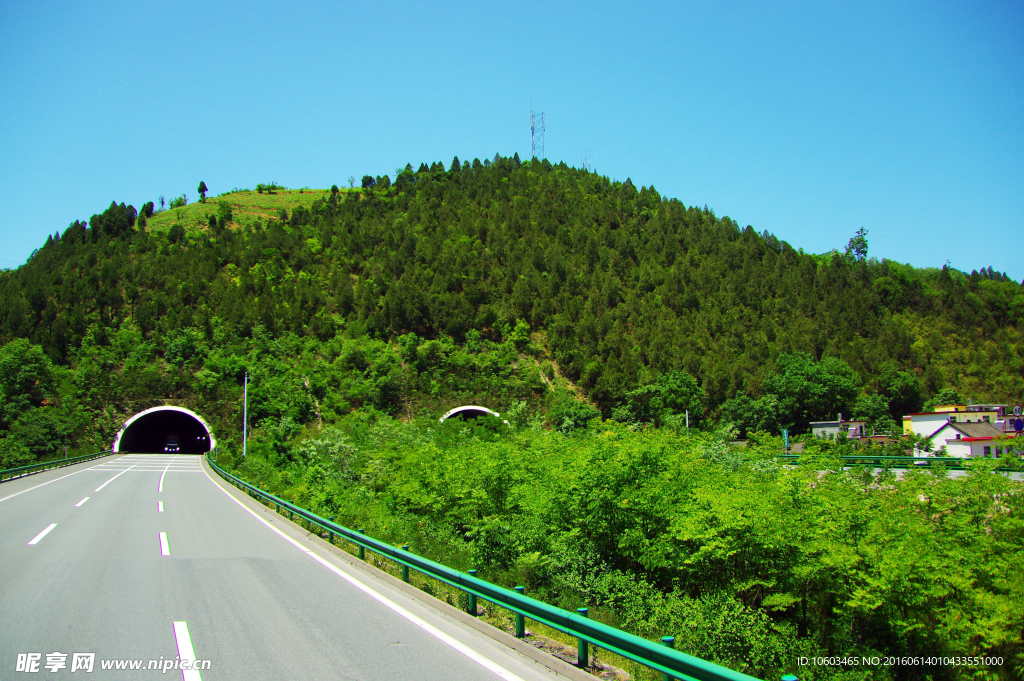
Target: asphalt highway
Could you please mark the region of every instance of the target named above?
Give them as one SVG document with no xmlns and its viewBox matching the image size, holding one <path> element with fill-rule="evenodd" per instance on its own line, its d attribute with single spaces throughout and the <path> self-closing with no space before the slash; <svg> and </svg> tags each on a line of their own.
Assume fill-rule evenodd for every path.
<svg viewBox="0 0 1024 681">
<path fill-rule="evenodd" d="M 266 511 L 208 471 L 200 457 L 184 455 L 117 455 L 0 484 L 0 679 L 70 677 L 104 679 L 355 679 L 376 680 L 565 679 L 545 664 L 463 620 L 334 553 L 291 522 Z M 178 659 L 201 659 L 200 669 L 181 670 Z"/>
</svg>

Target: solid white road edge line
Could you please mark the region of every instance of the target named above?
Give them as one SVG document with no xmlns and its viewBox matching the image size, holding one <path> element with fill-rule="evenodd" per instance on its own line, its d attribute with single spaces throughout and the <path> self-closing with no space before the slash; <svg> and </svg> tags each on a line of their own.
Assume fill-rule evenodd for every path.
<svg viewBox="0 0 1024 681">
<path fill-rule="evenodd" d="M 75 505 L 75 507 L 80 507 L 90 499 L 91 498 L 87 496 Z"/>
<path fill-rule="evenodd" d="M 158 505 L 158 512 L 161 512 L 161 514 L 164 510 L 163 502 L 159 500 Z"/>
<path fill-rule="evenodd" d="M 233 501 L 275 533 L 340 577 L 409 621 L 495 674 L 506 681 L 524 681 L 522 678 L 487 658 L 451 636 L 438 629 L 375 590 L 370 586 L 356 579 L 286 534 L 253 511 L 213 480 L 209 473 L 204 469 L 203 471 L 213 484 Z"/>
<path fill-rule="evenodd" d="M 166 532 L 159 532 L 159 538 L 162 556 L 170 556 L 169 544 L 167 539 Z"/>
<path fill-rule="evenodd" d="M 185 621 L 177 621 L 173 623 L 174 634 L 178 652 L 178 658 L 183 661 L 187 660 L 192 661 L 196 659 L 187 624 Z M 202 681 L 199 670 L 193 669 L 183 670 L 182 669 L 182 676 L 183 681 Z"/>
<path fill-rule="evenodd" d="M 130 465 L 130 467 L 119 473 L 104 483 L 98 488 L 93 492 L 98 492 L 111 482 L 121 475 L 135 467 Z"/>
<path fill-rule="evenodd" d="M 2 502 L 19 495 L 38 488 L 63 479 L 86 471 L 95 469 L 96 465 L 88 468 L 77 471 L 43 483 L 0 499 L 0 502 Z M 104 464 L 96 464 L 98 466 Z M 108 461 L 103 463 L 109 463 Z"/>
<path fill-rule="evenodd" d="M 51 530 L 55 528 L 57 524 L 53 523 L 46 528 L 30 541 L 29 540 L 28 545 L 35 545 L 48 534 Z"/>
<path fill-rule="evenodd" d="M 168 463 L 163 472 L 160 479 L 159 485 L 158 492 L 162 493 L 163 491 L 164 478 L 165 478 L 167 470 L 170 468 L 170 463 Z"/>
</svg>

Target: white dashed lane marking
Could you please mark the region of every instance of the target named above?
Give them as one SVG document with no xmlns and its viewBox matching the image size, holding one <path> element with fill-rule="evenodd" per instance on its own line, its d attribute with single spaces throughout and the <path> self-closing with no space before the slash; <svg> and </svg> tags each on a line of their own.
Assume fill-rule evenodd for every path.
<svg viewBox="0 0 1024 681">
<path fill-rule="evenodd" d="M 196 658 L 187 624 L 188 623 L 184 621 L 173 622 L 174 633 L 178 652 L 178 658 L 183 661 L 188 660 L 193 662 Z M 201 676 L 199 671 L 194 669 L 182 670 L 182 675 L 183 681 L 202 681 Z"/>
<path fill-rule="evenodd" d="M 27 543 L 30 545 L 36 545 L 40 541 L 52 530 L 58 525 L 54 522 Z"/>
</svg>

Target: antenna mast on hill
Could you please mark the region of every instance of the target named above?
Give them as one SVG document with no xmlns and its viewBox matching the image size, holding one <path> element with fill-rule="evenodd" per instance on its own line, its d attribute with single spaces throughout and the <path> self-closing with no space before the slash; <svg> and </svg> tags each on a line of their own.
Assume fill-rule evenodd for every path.
<svg viewBox="0 0 1024 681">
<path fill-rule="evenodd" d="M 531 113 L 530 117 L 531 123 L 531 156 L 534 158 L 544 158 L 544 153 L 545 116 L 543 110 L 539 115 L 535 115 L 531 104 Z"/>
<path fill-rule="evenodd" d="M 581 169 L 588 171 L 592 170 L 591 169 L 591 160 L 588 149 L 581 155 Z"/>
</svg>

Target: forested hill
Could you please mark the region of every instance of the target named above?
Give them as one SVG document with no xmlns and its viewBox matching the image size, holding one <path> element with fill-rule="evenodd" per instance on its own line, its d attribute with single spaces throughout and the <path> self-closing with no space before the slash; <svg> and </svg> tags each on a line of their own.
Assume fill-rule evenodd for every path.
<svg viewBox="0 0 1024 681">
<path fill-rule="evenodd" d="M 644 388 L 667 376 L 692 375 L 701 393 L 687 404 L 706 416 L 755 410 L 765 395 L 775 395 L 771 424 L 802 423 L 877 396 L 894 418 L 943 389 L 956 389 L 966 399 L 1006 402 L 1024 395 L 1024 295 L 1021 285 L 998 273 L 916 268 L 869 257 L 863 231 L 830 255 L 808 255 L 769 234 L 660 195 L 658 191 L 545 161 L 520 162 L 519 157 L 405 168 L 395 179 L 365 177 L 362 188 L 292 191 L 263 186 L 161 211 L 117 204 L 49 239 L 23 267 L 0 274 L 0 342 L 22 338 L 40 346 L 55 366 L 78 367 L 89 353 L 105 356 L 110 381 L 122 380 L 139 403 L 159 396 L 222 404 L 235 394 L 245 361 L 218 360 L 218 348 L 244 347 L 255 357 L 252 339 L 287 340 L 297 353 L 344 352 L 345 340 L 392 341 L 398 364 L 441 367 L 429 357 L 515 344 L 509 363 L 530 357 L 551 378 L 563 378 L 605 414 L 644 420 Z M 844 382 L 836 400 L 787 405 L 779 378 L 797 363 L 803 373 L 836 369 Z M 408 389 L 373 392 L 374 405 L 393 413 L 410 406 Z M 307 417 L 324 416 L 306 371 Z M 413 390 L 442 400 L 446 388 L 440 377 Z M 357 391 L 338 403 L 350 409 L 369 398 Z M 369 360 L 350 360 L 345 369 L 365 373 Z M 528 389 L 542 395 L 549 380 Z M 341 385 L 326 378 L 325 394 Z"/>
</svg>

